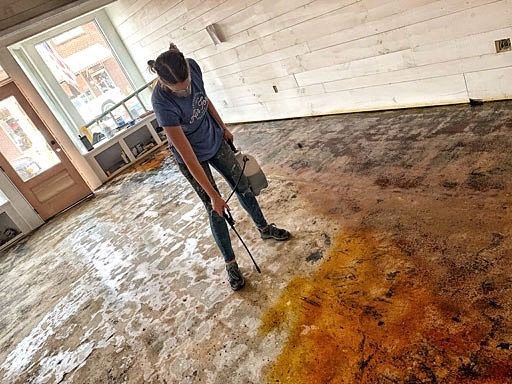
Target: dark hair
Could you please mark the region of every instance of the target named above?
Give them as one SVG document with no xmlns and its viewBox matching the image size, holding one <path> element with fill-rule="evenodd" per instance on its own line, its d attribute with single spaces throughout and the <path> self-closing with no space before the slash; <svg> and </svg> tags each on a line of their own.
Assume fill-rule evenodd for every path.
<svg viewBox="0 0 512 384">
<path fill-rule="evenodd" d="M 189 75 L 189 68 L 186 60 L 182 52 L 172 43 L 170 43 L 169 50 L 162 53 L 158 56 L 156 60 L 149 60 L 147 64 L 152 72 L 156 73 L 162 79 L 171 84 L 179 83 L 185 81 Z"/>
</svg>

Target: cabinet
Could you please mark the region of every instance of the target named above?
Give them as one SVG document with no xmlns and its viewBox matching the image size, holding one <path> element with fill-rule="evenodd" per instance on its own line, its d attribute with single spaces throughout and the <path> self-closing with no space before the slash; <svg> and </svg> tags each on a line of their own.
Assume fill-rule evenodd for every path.
<svg viewBox="0 0 512 384">
<path fill-rule="evenodd" d="M 129 128 L 124 130 L 108 140 L 104 140 L 91 151 L 84 156 L 103 183 L 112 178 L 138 161 L 144 158 L 148 155 L 167 142 L 165 132 L 159 127 L 154 112 L 141 120 Z"/>
<path fill-rule="evenodd" d="M 3 172 L 0 169 L 0 250 L 7 247 L 29 233 L 36 228 L 44 223 Z"/>
<path fill-rule="evenodd" d="M 19 224 L 19 215 L 15 211 L 12 206 L 10 202 L 6 201 L 2 203 L 0 201 L 0 249 L 8 246 L 12 243 L 19 239 L 23 234 L 23 232 Z M 14 222 L 18 220 L 18 224 Z"/>
</svg>

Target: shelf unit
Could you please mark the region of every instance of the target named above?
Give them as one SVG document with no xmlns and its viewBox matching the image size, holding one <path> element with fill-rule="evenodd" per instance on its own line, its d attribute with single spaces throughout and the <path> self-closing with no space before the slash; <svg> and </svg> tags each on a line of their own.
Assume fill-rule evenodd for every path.
<svg viewBox="0 0 512 384">
<path fill-rule="evenodd" d="M 106 182 L 118 174 L 150 154 L 167 142 L 164 130 L 159 127 L 154 112 L 139 121 L 131 127 L 120 132 L 112 138 L 103 141 L 91 151 L 84 155 L 87 160 L 102 182 Z"/>
<path fill-rule="evenodd" d="M 44 223 L 20 193 L 0 168 L 0 250 L 5 249 Z"/>
<path fill-rule="evenodd" d="M 0 205 L 0 249 L 6 248 L 13 243 L 23 236 L 23 232 L 21 228 L 14 222 L 13 216 L 17 215 L 11 206 L 10 202 L 5 202 Z"/>
<path fill-rule="evenodd" d="M 2 199 L 0 202 L 0 250 L 8 247 L 29 233 L 32 229 L 15 208 L 11 201 Z"/>
</svg>

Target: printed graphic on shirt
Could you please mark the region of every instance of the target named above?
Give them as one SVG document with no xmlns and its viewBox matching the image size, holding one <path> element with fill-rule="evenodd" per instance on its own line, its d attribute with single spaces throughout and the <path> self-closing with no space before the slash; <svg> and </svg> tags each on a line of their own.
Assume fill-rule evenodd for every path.
<svg viewBox="0 0 512 384">
<path fill-rule="evenodd" d="M 198 120 L 202 118 L 206 112 L 208 104 L 208 99 L 205 94 L 199 92 L 194 95 L 192 103 L 192 113 L 191 118 L 189 124 L 193 124 Z"/>
</svg>

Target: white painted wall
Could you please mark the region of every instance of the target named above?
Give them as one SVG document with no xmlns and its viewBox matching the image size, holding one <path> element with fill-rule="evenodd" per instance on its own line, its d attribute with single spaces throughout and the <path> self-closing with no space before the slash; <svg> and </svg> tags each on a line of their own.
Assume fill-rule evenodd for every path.
<svg viewBox="0 0 512 384">
<path fill-rule="evenodd" d="M 153 77 L 146 70 L 146 61 L 167 48 L 169 41 L 174 41 L 183 52 L 197 60 L 203 69 L 208 93 L 227 122 L 271 119 L 354 111 L 467 102 L 469 97 L 489 100 L 512 98 L 512 75 L 512 52 L 496 54 L 494 40 L 512 36 L 512 0 L 394 0 L 179 0 L 119 0 L 107 7 L 107 11 L 131 54 L 148 79 Z M 226 41 L 215 47 L 204 28 L 210 23 L 216 23 Z M 272 85 L 277 86 L 279 93 L 274 93 Z"/>
</svg>

